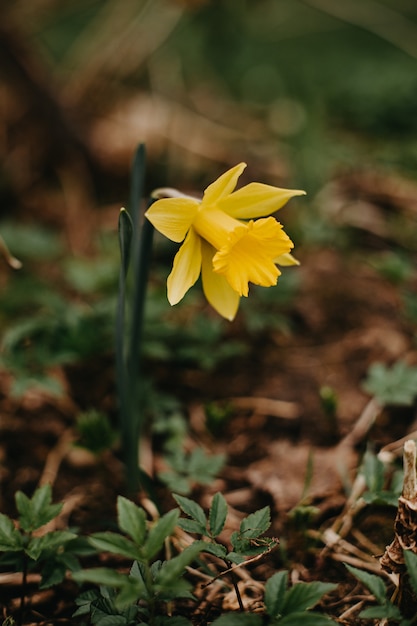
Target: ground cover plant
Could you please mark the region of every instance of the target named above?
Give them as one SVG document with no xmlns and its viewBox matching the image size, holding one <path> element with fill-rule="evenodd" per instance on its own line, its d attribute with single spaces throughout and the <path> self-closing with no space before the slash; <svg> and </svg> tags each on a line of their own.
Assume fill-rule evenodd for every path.
<svg viewBox="0 0 417 626">
<path fill-rule="evenodd" d="M 0 624 L 216 624 L 403 624 L 416 623 L 415 491 L 406 489 L 415 460 L 401 460 L 416 436 L 416 241 L 415 51 L 416 11 L 410 2 L 335 3 L 310 0 L 189 2 L 145 1 L 14 2 L 0 9 L 1 134 L 0 151 L 0 330 Z M 291 191 L 287 203 L 266 224 L 282 247 L 272 258 L 290 254 L 274 287 L 276 264 L 255 276 L 257 256 L 231 267 L 221 237 L 193 211 L 213 193 L 220 211 L 215 221 L 231 234 L 231 220 L 267 220 L 269 212 L 238 215 L 230 197 L 253 205 L 253 181 Z M 178 211 L 168 212 L 179 199 L 193 218 L 169 230 Z M 217 296 L 219 274 L 228 281 L 222 299 Z M 207 265 L 207 246 L 218 255 L 213 266 Z M 218 181 L 228 172 L 231 178 L 223 191 Z M 261 252 L 271 252 L 263 238 Z"/>
</svg>

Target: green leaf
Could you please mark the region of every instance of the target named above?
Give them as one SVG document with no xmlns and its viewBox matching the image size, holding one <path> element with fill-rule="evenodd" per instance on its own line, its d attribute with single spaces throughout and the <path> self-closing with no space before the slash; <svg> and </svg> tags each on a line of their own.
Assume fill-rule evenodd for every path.
<svg viewBox="0 0 417 626">
<path fill-rule="evenodd" d="M 144 510 L 129 500 L 119 495 L 117 501 L 118 521 L 118 525 L 120 529 L 129 535 L 138 546 L 142 546 L 146 533 L 146 515 Z"/>
<path fill-rule="evenodd" d="M 369 607 L 360 612 L 359 617 L 365 619 L 386 619 L 390 620 L 401 621 L 402 617 L 401 611 L 398 607 L 387 601 L 387 603 L 382 605 L 377 606 Z"/>
<path fill-rule="evenodd" d="M 122 574 L 112 569 L 102 567 L 104 568 L 96 568 L 86 569 L 75 572 L 72 573 L 72 578 L 78 583 L 90 582 L 95 584 L 118 588 L 128 584 L 128 577 L 126 574 Z"/>
<path fill-rule="evenodd" d="M 226 500 L 220 492 L 217 492 L 213 497 L 211 507 L 209 513 L 209 525 L 211 534 L 215 537 L 220 534 L 224 527 L 226 521 L 227 513 L 227 509 L 228 509 Z"/>
<path fill-rule="evenodd" d="M 379 576 L 369 573 L 350 565 L 345 562 L 345 566 L 352 575 L 365 585 L 380 604 L 386 604 L 387 600 L 386 593 L 386 589 L 384 584 L 382 580 Z"/>
<path fill-rule="evenodd" d="M 190 499 L 183 496 L 177 494 L 173 494 L 173 496 L 179 506 L 184 513 L 199 523 L 202 527 L 206 528 L 207 520 L 204 511 L 200 505 L 194 501 Z"/>
<path fill-rule="evenodd" d="M 404 550 L 403 553 L 408 574 L 409 575 L 410 583 L 414 593 L 417 595 L 417 555 L 409 550 Z"/>
<path fill-rule="evenodd" d="M 94 533 L 89 539 L 89 542 L 97 549 L 119 555 L 134 560 L 142 561 L 144 557 L 142 551 L 129 539 L 116 533 L 108 532 Z"/>
<path fill-rule="evenodd" d="M 146 558 L 150 560 L 159 552 L 163 545 L 165 540 L 170 536 L 171 536 L 177 524 L 179 513 L 178 509 L 173 509 L 160 518 L 150 530 L 144 546 L 144 553 L 146 554 Z"/>
<path fill-rule="evenodd" d="M 69 531 L 54 531 L 38 537 L 31 537 L 29 542 L 25 550 L 26 554 L 35 561 L 39 558 L 44 551 L 49 550 L 55 550 L 63 546 L 68 542 L 78 537 L 77 535 Z"/>
<path fill-rule="evenodd" d="M 379 458 L 369 450 L 367 450 L 364 455 L 361 470 L 366 482 L 368 489 L 374 493 L 383 491 L 385 475 L 385 466 Z"/>
<path fill-rule="evenodd" d="M 241 521 L 240 528 L 240 534 L 242 534 L 245 539 L 256 539 L 268 529 L 271 523 L 270 512 L 270 507 L 267 506 L 248 516 Z"/>
<path fill-rule="evenodd" d="M 22 550 L 23 544 L 23 539 L 19 531 L 15 528 L 12 520 L 4 514 L 0 514 L 0 552 L 14 551 L 18 551 Z"/>
<path fill-rule="evenodd" d="M 63 504 L 51 505 L 52 497 L 51 486 L 48 484 L 37 489 L 30 500 L 24 493 L 20 491 L 16 492 L 15 497 L 16 504 L 19 514 L 19 520 L 21 528 L 26 532 L 31 532 L 41 527 L 49 522 L 57 516 L 62 509 Z"/>
<path fill-rule="evenodd" d="M 120 209 L 118 227 L 120 251 L 121 255 L 122 267 L 125 277 L 128 270 L 130 259 L 132 235 L 133 235 L 133 226 L 131 218 L 125 208 Z"/>
<path fill-rule="evenodd" d="M 208 534 L 205 526 L 202 525 L 198 522 L 194 520 L 187 518 L 180 518 L 178 521 L 178 526 L 184 530 L 185 532 L 199 534 L 205 536 L 209 535 Z"/>
<path fill-rule="evenodd" d="M 301 582 L 296 584 L 286 592 L 282 608 L 282 614 L 287 615 L 296 612 L 304 611 L 313 607 L 319 602 L 323 595 L 335 589 L 337 585 L 320 581 L 307 583 Z"/>
<path fill-rule="evenodd" d="M 336 622 L 329 617 L 325 615 L 317 613 L 311 612 L 303 612 L 299 612 L 293 613 L 280 619 L 278 623 L 281 626 L 327 626 L 332 625 L 337 626 L 337 622 Z"/>
<path fill-rule="evenodd" d="M 265 595 L 264 599 L 266 607 L 266 612 L 272 617 L 277 617 L 282 614 L 282 610 L 285 592 L 286 592 L 288 584 L 288 571 L 282 571 L 278 572 L 268 579 L 265 585 Z"/>
<path fill-rule="evenodd" d="M 363 384 L 364 390 L 375 396 L 378 401 L 384 405 L 401 405 L 408 406 L 412 404 L 417 395 L 417 367 L 408 365 L 403 361 L 397 361 L 391 368 L 381 363 L 375 363 L 369 368 L 367 378 Z"/>
<path fill-rule="evenodd" d="M 155 585 L 160 588 L 167 589 L 174 584 L 176 580 L 182 576 L 186 567 L 198 556 L 205 546 L 205 542 L 201 541 L 196 541 L 188 547 L 183 550 L 180 554 L 167 561 L 163 562 L 162 566 L 157 574 L 155 578 Z"/>
<path fill-rule="evenodd" d="M 120 589 L 115 602 L 117 608 L 121 609 L 126 608 L 129 606 L 137 604 L 139 600 L 149 601 L 149 594 L 143 582 L 135 577 L 129 577 Z"/>
<path fill-rule="evenodd" d="M 204 552 L 207 552 L 216 556 L 223 559 L 226 558 L 227 554 L 227 549 L 222 545 L 218 543 L 210 542 L 204 542 Z"/>
<path fill-rule="evenodd" d="M 262 617 L 259 615 L 236 612 L 224 614 L 212 622 L 211 626 L 261 626 L 263 622 L 262 621 Z"/>
</svg>

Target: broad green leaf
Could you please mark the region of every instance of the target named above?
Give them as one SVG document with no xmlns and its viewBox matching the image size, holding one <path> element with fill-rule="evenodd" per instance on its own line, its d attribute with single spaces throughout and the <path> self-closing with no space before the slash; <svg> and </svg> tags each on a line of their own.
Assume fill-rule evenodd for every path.
<svg viewBox="0 0 417 626">
<path fill-rule="evenodd" d="M 345 563 L 345 566 L 351 574 L 355 577 L 367 587 L 377 600 L 381 604 L 385 604 L 387 599 L 386 590 L 384 583 L 380 577 L 376 575 L 367 572 Z"/>
<path fill-rule="evenodd" d="M 404 550 L 403 552 L 406 565 L 409 576 L 411 586 L 415 594 L 417 595 L 417 555 L 409 550 Z"/>
<path fill-rule="evenodd" d="M 263 622 L 261 615 L 235 612 L 223 614 L 212 622 L 211 626 L 261 626 Z M 301 626 L 301 622 L 300 624 L 297 626 Z"/>
<path fill-rule="evenodd" d="M 149 595 L 143 582 L 136 578 L 129 578 L 120 590 L 117 596 L 115 603 L 117 607 L 121 609 L 133 604 L 136 604 L 140 600 L 148 601 Z"/>
<path fill-rule="evenodd" d="M 272 577 L 268 579 L 265 585 L 265 594 L 264 599 L 266 607 L 266 612 L 272 617 L 277 617 L 282 614 L 282 610 L 285 592 L 286 592 L 288 584 L 288 572 L 286 571 L 276 572 Z"/>
<path fill-rule="evenodd" d="M 226 558 L 227 554 L 227 549 L 222 545 L 218 543 L 210 542 L 204 542 L 204 550 L 202 551 L 210 553 L 218 557 L 223 559 Z"/>
<path fill-rule="evenodd" d="M 102 567 L 104 568 L 96 568 L 86 569 L 75 572 L 72 573 L 72 578 L 79 583 L 89 582 L 101 585 L 120 588 L 127 584 L 128 584 L 128 576 L 120 573 L 112 569 Z"/>
<path fill-rule="evenodd" d="M 286 616 L 278 621 L 279 626 L 328 626 L 332 625 L 337 626 L 337 622 L 333 620 L 329 617 L 325 615 L 317 613 L 305 611 L 303 612 L 300 611 Z"/>
<path fill-rule="evenodd" d="M 15 551 L 21 551 L 23 543 L 23 539 L 20 533 L 14 526 L 13 521 L 9 517 L 4 514 L 0 514 L 0 552 Z"/>
<path fill-rule="evenodd" d="M 157 616 L 155 622 L 155 626 L 192 626 L 191 621 L 186 618 L 182 616 Z"/>
<path fill-rule="evenodd" d="M 220 492 L 217 492 L 213 497 L 211 507 L 209 513 L 209 525 L 211 534 L 215 537 L 220 534 L 224 527 L 226 521 L 227 513 L 227 509 L 228 509 L 226 500 Z"/>
<path fill-rule="evenodd" d="M 142 546 L 146 533 L 146 515 L 144 510 L 129 500 L 119 495 L 117 500 L 118 522 L 119 528 L 131 537 L 138 546 Z"/>
<path fill-rule="evenodd" d="M 250 538 L 252 539 L 257 538 L 269 528 L 271 522 L 270 515 L 270 507 L 267 506 L 248 516 L 241 521 L 240 528 L 240 532 L 246 540 Z"/>
<path fill-rule="evenodd" d="M 307 583 L 301 582 L 296 584 L 288 590 L 285 596 L 282 607 L 282 615 L 288 615 L 295 612 L 304 611 L 313 607 L 319 602 L 322 596 L 336 588 L 336 584 L 321 582 L 320 581 Z"/>
<path fill-rule="evenodd" d="M 128 626 L 130 622 L 128 622 L 124 616 L 118 615 L 110 615 L 108 616 L 102 617 L 99 622 L 95 621 L 94 623 L 98 626 Z"/>
<path fill-rule="evenodd" d="M 160 518 L 151 528 L 148 534 L 144 547 L 144 552 L 148 560 L 151 560 L 159 552 L 167 538 L 171 536 L 177 524 L 179 513 L 178 509 L 173 509 Z"/>
<path fill-rule="evenodd" d="M 243 563 L 246 559 L 244 558 L 246 557 L 241 554 L 236 552 L 232 551 L 226 554 L 228 555 L 226 556 L 227 560 L 233 562 L 231 563 L 239 564 Z"/>
<path fill-rule="evenodd" d="M 390 602 L 385 603 L 387 604 L 382 605 L 369 607 L 360 612 L 359 617 L 365 619 L 387 619 L 391 620 L 400 621 L 402 618 L 401 612 L 399 608 Z"/>
<path fill-rule="evenodd" d="M 178 521 L 178 526 L 184 530 L 185 532 L 199 534 L 204 536 L 208 536 L 208 534 L 205 526 L 201 525 L 200 523 L 195 520 L 187 518 L 180 518 Z"/>
<path fill-rule="evenodd" d="M 173 496 L 179 506 L 184 513 L 196 521 L 203 526 L 206 527 L 207 522 L 206 517 L 204 511 L 200 505 L 194 501 L 188 498 L 181 496 L 177 494 L 173 494 Z"/>
<path fill-rule="evenodd" d="M 119 555 L 134 560 L 143 560 L 143 552 L 129 539 L 116 533 L 108 532 L 94 533 L 89 539 L 90 543 L 97 549 Z"/>
</svg>

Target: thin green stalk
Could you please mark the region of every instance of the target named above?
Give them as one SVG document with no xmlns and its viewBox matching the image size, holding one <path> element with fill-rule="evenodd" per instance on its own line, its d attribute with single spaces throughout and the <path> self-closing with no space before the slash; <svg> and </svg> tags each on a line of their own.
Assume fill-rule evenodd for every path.
<svg viewBox="0 0 417 626">
<path fill-rule="evenodd" d="M 119 238 L 122 258 L 121 263 L 116 331 L 116 363 L 121 423 L 123 454 L 126 467 L 127 490 L 133 492 L 138 488 L 140 472 L 139 465 L 139 444 L 143 423 L 143 389 L 140 376 L 141 356 L 141 346 L 143 334 L 144 314 L 154 228 L 147 219 L 142 222 L 141 209 L 144 185 L 145 159 L 145 147 L 140 145 L 135 155 L 132 171 L 132 179 L 130 205 L 130 216 L 125 210 L 121 211 L 119 222 Z M 127 274 L 132 257 L 132 270 L 131 291 L 127 287 Z"/>
</svg>

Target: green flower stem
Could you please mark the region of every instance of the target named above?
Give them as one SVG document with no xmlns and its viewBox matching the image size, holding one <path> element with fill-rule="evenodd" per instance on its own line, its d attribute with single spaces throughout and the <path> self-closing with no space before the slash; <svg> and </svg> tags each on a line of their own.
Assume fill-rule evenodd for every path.
<svg viewBox="0 0 417 626">
<path fill-rule="evenodd" d="M 116 325 L 116 376 L 119 400 L 123 456 L 126 468 L 126 481 L 128 491 L 135 492 L 139 486 L 139 444 L 143 423 L 143 394 L 142 381 L 140 376 L 141 352 L 147 284 L 148 280 L 154 229 L 148 220 L 142 221 L 140 209 L 143 195 L 145 163 L 145 147 L 140 145 L 135 155 L 132 171 L 132 184 L 130 206 L 130 215 L 122 208 L 119 219 L 119 238 L 121 254 L 121 263 Z M 127 284 L 127 274 L 132 257 L 132 283 L 130 291 Z M 130 306 L 126 307 L 126 300 Z"/>
</svg>

